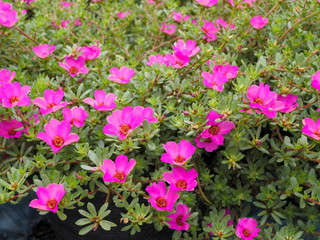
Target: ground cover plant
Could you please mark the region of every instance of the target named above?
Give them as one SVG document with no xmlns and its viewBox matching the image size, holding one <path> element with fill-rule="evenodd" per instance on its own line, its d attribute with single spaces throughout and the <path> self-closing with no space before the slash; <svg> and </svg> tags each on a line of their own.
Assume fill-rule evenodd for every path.
<svg viewBox="0 0 320 240">
<path fill-rule="evenodd" d="M 319 102 L 320 80 L 320 47 L 319 43 L 320 0 L 191 0 L 187 1 L 169 0 L 96 0 L 64 2 L 53 0 L 30 0 L 12 1 L 0 1 L 0 193 L 0 203 L 17 203 L 32 190 L 38 195 L 28 206 L 38 209 L 40 214 L 57 214 L 62 222 L 68 217 L 63 211 L 75 208 L 84 216 L 75 223 L 83 227 L 78 234 L 82 235 L 100 228 L 109 231 L 121 221 L 127 225 L 121 230 L 136 234 L 142 225 L 152 224 L 158 232 L 165 227 L 175 230 L 171 239 L 316 239 L 320 234 L 319 224 L 320 186 L 319 178 L 320 158 L 319 148 L 320 133 Z M 118 223 L 107 220 L 111 210 L 107 206 L 111 200 L 123 211 Z M 83 200 L 88 198 L 92 200 L 97 192 L 105 193 L 105 203 L 99 210 L 91 203 L 84 205 Z"/>
</svg>

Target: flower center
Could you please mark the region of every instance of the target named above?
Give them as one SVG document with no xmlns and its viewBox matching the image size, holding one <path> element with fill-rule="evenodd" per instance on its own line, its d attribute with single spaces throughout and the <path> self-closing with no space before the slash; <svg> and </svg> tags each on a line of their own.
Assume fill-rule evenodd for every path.
<svg viewBox="0 0 320 240">
<path fill-rule="evenodd" d="M 176 219 L 176 223 L 178 226 L 182 226 L 183 224 L 182 220 L 183 216 L 184 215 L 178 215 Z"/>
<path fill-rule="evenodd" d="M 315 132 L 314 130 L 314 134 L 318 137 L 320 137 L 320 131 L 316 130 Z"/>
<path fill-rule="evenodd" d="M 212 141 L 212 139 L 210 138 L 208 138 L 204 141 L 207 143 L 211 143 Z"/>
<path fill-rule="evenodd" d="M 64 143 L 65 142 L 63 138 L 60 136 L 55 136 L 52 141 L 52 144 L 57 147 L 61 147 Z"/>
<path fill-rule="evenodd" d="M 183 163 L 186 159 L 183 157 L 179 155 L 174 159 L 174 162 L 179 163 Z"/>
<path fill-rule="evenodd" d="M 120 131 L 119 129 L 120 134 L 127 135 L 129 131 L 131 128 L 131 126 L 127 124 L 123 124 L 122 126 L 121 124 Z"/>
<path fill-rule="evenodd" d="M 72 66 L 69 71 L 70 73 L 75 74 L 78 72 L 78 68 L 74 66 Z"/>
<path fill-rule="evenodd" d="M 243 234 L 245 237 L 249 237 L 251 233 L 249 229 L 245 229 L 243 230 Z"/>
<path fill-rule="evenodd" d="M 184 179 L 181 179 L 176 182 L 176 187 L 183 189 L 186 189 L 188 184 L 187 183 Z"/>
<path fill-rule="evenodd" d="M 256 98 L 253 102 L 253 103 L 257 103 L 258 104 L 263 105 L 263 100 L 260 98 Z"/>
<path fill-rule="evenodd" d="M 211 126 L 209 129 L 209 133 L 213 135 L 217 135 L 218 134 L 220 129 L 219 126 L 215 125 Z"/>
<path fill-rule="evenodd" d="M 125 174 L 122 172 L 117 171 L 115 175 L 112 177 L 116 178 L 121 181 L 125 179 Z"/>
<path fill-rule="evenodd" d="M 156 203 L 158 207 L 163 208 L 167 206 L 167 200 L 166 199 L 162 197 L 158 197 L 156 200 Z"/>
<path fill-rule="evenodd" d="M 57 104 L 51 103 L 47 105 L 47 109 L 53 108 L 53 107 Z"/>
<path fill-rule="evenodd" d="M 16 96 L 12 96 L 14 97 L 11 97 L 9 101 L 10 103 L 11 104 L 12 104 L 19 101 L 19 98 Z"/>
<path fill-rule="evenodd" d="M 16 132 L 14 128 L 12 128 L 8 130 L 8 134 L 11 136 L 13 136 L 17 133 Z"/>
<path fill-rule="evenodd" d="M 50 199 L 47 201 L 47 205 L 50 209 L 54 209 L 57 205 L 57 201 L 54 199 Z"/>
<path fill-rule="evenodd" d="M 79 122 L 77 118 L 76 120 L 75 118 L 71 120 L 70 123 L 72 125 L 74 125 L 75 122 Z"/>
</svg>

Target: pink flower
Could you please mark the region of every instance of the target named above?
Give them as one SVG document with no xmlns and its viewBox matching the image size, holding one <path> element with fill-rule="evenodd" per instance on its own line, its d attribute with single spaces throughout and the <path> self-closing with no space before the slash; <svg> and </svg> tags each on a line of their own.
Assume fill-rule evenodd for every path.
<svg viewBox="0 0 320 240">
<path fill-rule="evenodd" d="M 206 6 L 204 7 L 209 7 L 217 4 L 218 2 L 218 0 L 196 0 L 196 2 L 197 2 L 201 5 Z"/>
<path fill-rule="evenodd" d="M 257 109 L 261 110 L 256 112 L 261 112 L 267 116 L 267 117 L 272 118 L 276 117 L 276 112 L 284 108 L 285 107 L 283 102 L 279 101 L 277 101 L 278 96 L 276 92 L 270 91 L 270 86 L 266 84 L 260 82 L 259 86 L 255 85 L 253 85 L 249 87 L 246 95 L 247 97 L 250 101 L 250 107 L 256 109 Z"/>
<path fill-rule="evenodd" d="M 216 23 L 219 27 L 219 25 L 225 28 L 228 28 L 233 29 L 235 26 L 231 24 L 232 25 L 227 24 L 227 22 L 220 18 L 217 19 L 213 21 Z"/>
<path fill-rule="evenodd" d="M 168 223 L 170 229 L 179 230 L 177 231 L 188 230 L 190 226 L 187 222 L 186 222 L 191 212 L 188 207 L 188 206 L 184 204 L 178 203 L 176 207 L 176 211 L 174 213 L 167 215 L 169 216 L 167 217 L 172 219 L 166 222 Z"/>
<path fill-rule="evenodd" d="M 302 129 L 302 133 L 303 133 L 317 140 L 320 140 L 320 119 L 318 119 L 315 123 L 312 119 L 308 118 L 304 118 L 302 121 L 302 122 L 304 126 Z"/>
<path fill-rule="evenodd" d="M 172 24 L 167 24 L 163 22 L 160 29 L 161 31 L 169 35 L 171 35 L 175 33 L 176 31 L 176 25 Z"/>
<path fill-rule="evenodd" d="M 60 151 L 63 147 L 79 140 L 80 139 L 78 135 L 73 133 L 70 134 L 71 126 L 69 122 L 65 120 L 61 121 L 61 122 L 57 120 L 53 119 L 48 123 L 44 125 L 45 132 L 40 132 L 37 134 L 37 138 L 39 138 L 46 142 L 49 146 L 50 145 L 54 153 L 55 154 Z"/>
<path fill-rule="evenodd" d="M 89 46 L 83 47 L 79 50 L 83 52 L 81 55 L 81 57 L 85 59 L 85 61 L 92 60 L 98 58 L 101 52 L 101 50 L 98 46 L 94 45 L 91 46 Z"/>
<path fill-rule="evenodd" d="M 220 119 L 224 116 L 212 110 L 208 114 L 206 118 L 208 120 L 210 120 L 205 124 L 210 126 L 210 128 L 204 130 L 200 135 L 203 138 L 211 138 L 214 143 L 218 145 L 223 145 L 224 143 L 224 135 L 230 132 L 235 126 L 233 122 L 221 120 Z M 215 120 L 220 120 L 219 123 Z"/>
<path fill-rule="evenodd" d="M 143 122 L 145 118 L 141 115 L 134 111 L 132 107 L 130 106 L 126 106 L 128 107 L 125 107 L 121 110 L 115 110 L 112 114 L 112 115 L 107 117 L 108 124 L 104 126 L 103 131 L 105 134 L 116 135 L 118 136 L 120 140 L 122 140 L 126 138 L 129 134 Z"/>
<path fill-rule="evenodd" d="M 118 14 L 117 12 L 117 18 L 118 16 L 121 20 L 122 19 L 130 15 L 132 13 L 128 12 L 119 12 Z"/>
<path fill-rule="evenodd" d="M 79 26 L 83 24 L 84 23 L 82 23 L 80 18 L 76 18 L 78 19 L 74 20 L 74 26 Z"/>
<path fill-rule="evenodd" d="M 257 227 L 258 224 L 256 219 L 250 218 L 241 218 L 240 220 L 239 218 L 238 224 L 236 227 L 236 235 L 240 238 L 244 240 L 251 240 L 255 237 L 257 237 L 259 232 L 260 232 L 260 228 Z"/>
<path fill-rule="evenodd" d="M 112 93 L 108 94 L 103 90 L 96 90 L 95 89 L 94 94 L 95 99 L 91 98 L 86 98 L 82 101 L 85 103 L 90 105 L 99 111 L 109 111 L 115 108 L 116 107 L 116 103 L 113 101 L 116 99 L 116 95 Z"/>
<path fill-rule="evenodd" d="M 148 200 L 154 208 L 160 211 L 172 211 L 175 203 L 179 197 L 180 196 L 178 192 L 174 191 L 169 187 L 168 192 L 165 183 L 161 181 L 157 183 L 156 182 L 152 183 L 152 185 L 147 187 L 146 190 L 151 197 Z"/>
<path fill-rule="evenodd" d="M 204 149 L 208 152 L 211 152 L 215 150 L 220 146 L 214 142 L 211 137 L 207 138 L 203 138 L 200 136 L 199 136 L 194 139 L 194 140 L 196 144 L 196 147 L 201 148 L 206 148 Z"/>
<path fill-rule="evenodd" d="M 206 35 L 204 38 L 205 40 L 206 38 L 208 42 L 213 41 L 217 39 L 216 32 L 217 34 L 219 30 L 220 29 L 216 27 L 213 22 L 208 21 L 204 20 L 204 24 L 201 29 Z"/>
<path fill-rule="evenodd" d="M 180 52 L 174 52 L 172 56 L 172 54 L 166 54 L 165 57 L 167 60 L 169 65 L 175 68 L 179 69 L 185 67 L 190 61 L 190 59 L 186 56 L 184 55 Z"/>
<path fill-rule="evenodd" d="M 36 46 L 32 48 L 35 54 L 40 58 L 47 58 L 56 48 L 56 46 L 54 45 L 44 44 L 42 45 Z"/>
<path fill-rule="evenodd" d="M 59 4 L 60 4 L 62 8 L 66 8 L 70 7 L 76 3 L 68 2 L 61 1 Z"/>
<path fill-rule="evenodd" d="M 63 20 L 60 22 L 60 26 L 63 28 L 66 28 L 68 26 L 69 20 Z"/>
<path fill-rule="evenodd" d="M 174 142 L 170 141 L 163 145 L 164 149 L 165 149 L 166 153 L 162 154 L 161 158 L 160 160 L 164 162 L 180 166 L 184 165 L 192 156 L 196 150 L 196 149 L 189 141 L 185 140 L 181 140 L 178 144 Z"/>
<path fill-rule="evenodd" d="M 58 211 L 58 205 L 66 193 L 67 192 L 64 188 L 62 184 L 59 184 L 54 183 L 50 184 L 46 187 L 38 187 L 36 193 L 39 199 L 35 199 L 30 202 L 29 206 L 31 207 L 36 208 L 42 211 L 51 211 L 55 213 Z"/>
<path fill-rule="evenodd" d="M 85 59 L 81 57 L 79 57 L 76 59 L 75 59 L 71 57 L 67 57 L 66 59 L 65 57 L 65 63 L 61 62 L 58 64 L 69 72 L 70 76 L 74 77 L 79 74 L 86 74 L 90 71 L 89 70 L 84 64 L 85 62 Z"/>
<path fill-rule="evenodd" d="M 15 25 L 18 20 L 17 13 L 12 7 L 13 6 L 9 3 L 0 1 L 0 25 L 7 27 L 9 27 L 9 28 Z"/>
<path fill-rule="evenodd" d="M 64 108 L 62 112 L 63 115 L 65 120 L 67 120 L 70 124 L 75 126 L 79 128 L 83 126 L 85 123 L 85 121 L 88 116 L 88 114 L 83 107 L 73 107 L 72 109 L 68 108 Z"/>
<path fill-rule="evenodd" d="M 224 87 L 224 85 L 222 85 L 228 81 L 228 79 L 224 74 L 219 72 L 215 72 L 212 74 L 211 74 L 208 72 L 204 72 L 201 74 L 204 79 L 203 80 L 204 85 L 215 90 L 219 91 L 219 92 L 223 91 Z"/>
<path fill-rule="evenodd" d="M 197 182 L 196 179 L 198 175 L 197 171 L 194 169 L 192 169 L 188 171 L 181 167 L 173 167 L 172 172 L 167 172 L 163 173 L 162 178 L 169 183 L 171 188 L 175 191 L 193 191 L 196 186 L 197 186 Z"/>
<path fill-rule="evenodd" d="M 263 18 L 260 16 L 254 16 L 256 17 L 252 17 L 250 21 L 250 25 L 251 24 L 253 28 L 258 29 L 262 29 L 268 22 L 268 18 Z"/>
<path fill-rule="evenodd" d="M 319 91 L 320 91 L 320 71 L 317 71 L 316 73 L 312 75 L 312 79 L 311 86 Z"/>
<path fill-rule="evenodd" d="M 187 21 L 190 17 L 191 16 L 185 15 L 182 14 L 182 13 L 175 11 L 173 11 L 172 14 L 172 19 L 173 19 L 178 22 Z"/>
<path fill-rule="evenodd" d="M 106 182 L 120 182 L 122 183 L 126 181 L 126 178 L 132 170 L 136 164 L 136 162 L 133 158 L 129 161 L 127 156 L 123 155 L 120 155 L 116 157 L 115 162 L 109 159 L 105 159 L 103 163 L 104 164 L 100 166 L 100 168 L 104 174 L 103 180 Z"/>
<path fill-rule="evenodd" d="M 146 65 L 150 65 L 157 64 L 161 65 L 163 64 L 167 66 L 169 66 L 169 63 L 166 57 L 162 55 L 159 55 L 161 54 L 155 56 L 153 55 L 149 56 L 148 61 L 147 60 Z"/>
<path fill-rule="evenodd" d="M 126 84 L 130 82 L 132 77 L 136 74 L 135 73 L 134 69 L 129 68 L 125 66 L 124 66 L 120 68 L 114 67 L 110 69 L 110 73 L 113 74 L 109 76 L 108 79 L 113 81 L 117 83 L 124 84 Z"/>
<path fill-rule="evenodd" d="M 2 102 L 2 106 L 8 108 L 18 106 L 29 106 L 30 104 L 30 98 L 27 96 L 31 89 L 31 87 L 27 85 L 21 87 L 20 83 L 18 82 L 12 82 L 14 83 L 9 82 L 0 87 L 0 99 Z"/>
<path fill-rule="evenodd" d="M 6 83 L 11 82 L 14 78 L 16 74 L 17 73 L 13 71 L 11 72 L 10 70 L 6 69 L 0 69 L 0 87 Z"/>
<path fill-rule="evenodd" d="M 38 97 L 33 100 L 33 104 L 34 104 L 40 108 L 40 113 L 44 115 L 60 110 L 60 109 L 65 107 L 68 103 L 69 102 L 63 101 L 65 102 L 61 102 L 64 96 L 64 92 L 63 90 L 59 90 L 55 91 L 50 89 L 46 89 L 44 92 L 44 97 Z"/>
<path fill-rule="evenodd" d="M 278 95 L 277 100 L 278 101 L 282 102 L 284 104 L 284 108 L 279 110 L 280 112 L 287 113 L 294 111 L 297 108 L 298 104 L 296 101 L 297 101 L 298 97 L 297 95 L 289 94 L 286 97 Z"/>
<path fill-rule="evenodd" d="M 135 113 L 135 114 L 143 116 L 144 120 L 145 120 L 149 123 L 153 122 L 157 122 L 158 120 L 157 118 L 153 116 L 154 112 L 154 110 L 153 109 L 149 107 L 145 107 L 145 108 L 141 106 L 135 106 L 133 109 L 133 110 Z"/>
<path fill-rule="evenodd" d="M 19 131 L 15 130 L 23 127 L 23 124 L 15 119 L 14 119 L 10 121 L 4 121 L 0 122 L 0 136 L 6 138 L 20 138 L 23 132 L 26 132 L 26 130 L 17 130 Z"/>
<path fill-rule="evenodd" d="M 224 74 L 228 79 L 232 79 L 237 77 L 239 68 L 237 66 L 228 64 L 226 65 L 215 65 L 213 68 L 213 72 L 219 72 Z"/>
<path fill-rule="evenodd" d="M 171 48 L 173 48 L 175 52 L 180 52 L 184 55 L 188 57 L 191 57 L 195 55 L 200 51 L 200 47 L 195 45 L 197 44 L 196 41 L 191 40 L 187 40 L 185 43 L 183 40 L 177 40 L 179 41 L 173 44 L 175 45 Z"/>
</svg>

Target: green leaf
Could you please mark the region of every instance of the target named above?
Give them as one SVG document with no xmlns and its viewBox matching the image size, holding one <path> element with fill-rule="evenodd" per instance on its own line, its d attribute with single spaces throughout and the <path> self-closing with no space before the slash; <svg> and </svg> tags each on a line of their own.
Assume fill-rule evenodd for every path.
<svg viewBox="0 0 320 240">
<path fill-rule="evenodd" d="M 91 224 L 83 228 L 79 231 L 79 235 L 84 235 L 91 231 L 92 229 L 93 231 L 94 225 L 95 224 Z"/>
</svg>

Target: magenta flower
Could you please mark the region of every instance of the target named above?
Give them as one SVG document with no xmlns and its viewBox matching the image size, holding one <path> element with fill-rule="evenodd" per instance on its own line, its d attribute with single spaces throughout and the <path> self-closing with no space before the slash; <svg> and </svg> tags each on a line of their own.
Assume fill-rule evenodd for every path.
<svg viewBox="0 0 320 240">
<path fill-rule="evenodd" d="M 110 73 L 113 74 L 109 76 L 108 79 L 113 81 L 117 83 L 124 84 L 126 84 L 130 82 L 132 77 L 136 74 L 135 73 L 134 69 L 129 68 L 125 66 L 124 66 L 120 68 L 114 67 L 110 69 Z"/>
<path fill-rule="evenodd" d="M 228 28 L 233 29 L 235 27 L 232 23 L 230 26 L 227 22 L 220 18 L 217 19 L 213 21 L 216 23 L 219 27 L 219 25 L 225 28 Z"/>
<path fill-rule="evenodd" d="M 167 215 L 169 216 L 167 217 L 172 219 L 166 222 L 168 223 L 170 229 L 179 230 L 177 231 L 188 230 L 190 226 L 187 222 L 186 222 L 191 212 L 186 204 L 178 203 L 176 207 L 176 211 L 174 213 Z"/>
<path fill-rule="evenodd" d="M 224 74 L 228 79 L 232 79 L 237 77 L 239 68 L 237 66 L 228 64 L 226 65 L 215 65 L 213 68 L 213 72 L 219 72 Z"/>
<path fill-rule="evenodd" d="M 12 81 L 16 75 L 16 72 L 12 71 L 12 73 L 10 70 L 6 69 L 0 69 L 0 87 L 5 84 Z"/>
<path fill-rule="evenodd" d="M 118 16 L 121 20 L 122 19 L 130 15 L 132 13 L 128 12 L 119 12 L 118 14 L 117 12 L 117 18 Z"/>
<path fill-rule="evenodd" d="M 163 22 L 160 29 L 161 31 L 169 35 L 171 35 L 175 33 L 176 31 L 176 25 L 172 24 L 167 24 Z"/>
<path fill-rule="evenodd" d="M 269 22 L 268 18 L 263 18 L 260 16 L 254 16 L 256 17 L 252 17 L 250 21 L 250 25 L 251 24 L 253 28 L 257 29 L 261 29 Z"/>
<path fill-rule="evenodd" d="M 204 130 L 200 135 L 203 138 L 211 138 L 214 143 L 218 145 L 223 145 L 224 143 L 224 136 L 222 135 L 229 133 L 235 126 L 234 122 L 221 120 L 221 118 L 224 116 L 212 110 L 208 114 L 206 118 L 209 121 L 205 124 L 210 126 L 210 128 Z M 217 122 L 218 119 L 222 121 Z"/>
<path fill-rule="evenodd" d="M 200 136 L 199 136 L 194 139 L 194 140 L 196 144 L 196 147 L 201 148 L 206 148 L 204 149 L 208 152 L 211 152 L 215 150 L 220 146 L 214 142 L 211 137 L 207 138 L 203 138 Z"/>
<path fill-rule="evenodd" d="M 7 27 L 9 27 L 9 28 L 15 25 L 18 20 L 17 13 L 13 8 L 11 4 L 9 3 L 0 1 L 0 25 Z"/>
<path fill-rule="evenodd" d="M 40 132 L 37 134 L 37 138 L 39 138 L 44 141 L 49 145 L 50 145 L 54 153 L 55 154 L 60 151 L 63 147 L 79 140 L 80 139 L 78 135 L 73 133 L 70 133 L 71 127 L 70 123 L 68 121 L 64 120 L 60 122 L 60 121 L 53 119 L 48 123 L 44 125 L 45 132 Z"/>
<path fill-rule="evenodd" d="M 175 191 L 193 191 L 196 186 L 197 186 L 197 182 L 196 179 L 198 175 L 197 171 L 194 169 L 192 169 L 188 171 L 181 167 L 173 167 L 172 172 L 167 172 L 163 173 L 162 178 L 169 183 L 171 188 Z"/>
<path fill-rule="evenodd" d="M 30 98 L 26 95 L 30 92 L 31 88 L 31 87 L 27 85 L 21 87 L 20 83 L 18 82 L 12 82 L 14 83 L 9 82 L 0 87 L 0 98 L 2 102 L 2 106 L 8 108 L 18 106 L 29 106 L 30 104 Z"/>
<path fill-rule="evenodd" d="M 100 168 L 104 174 L 103 179 L 106 182 L 120 182 L 122 183 L 126 181 L 126 178 L 132 170 L 136 164 L 136 163 L 135 159 L 131 158 L 133 159 L 128 160 L 128 157 L 124 155 L 120 155 L 116 157 L 115 162 L 109 159 L 105 159 L 103 163 L 104 164 L 100 166 Z"/>
<path fill-rule="evenodd" d="M 148 107 L 145 108 L 141 106 L 135 106 L 133 109 L 134 112 L 138 115 L 140 115 L 144 117 L 144 121 L 145 120 L 149 123 L 153 122 L 157 122 L 158 120 L 157 118 L 153 116 L 154 112 L 154 110 L 152 108 Z"/>
<path fill-rule="evenodd" d="M 187 65 L 190 61 L 190 59 L 186 56 L 184 55 L 180 52 L 174 52 L 172 56 L 172 54 L 166 54 L 165 57 L 167 60 L 169 65 L 173 67 L 178 69 L 182 68 Z"/>
<path fill-rule="evenodd" d="M 84 65 L 85 61 L 86 60 L 82 57 L 77 57 L 79 58 L 75 59 L 71 57 L 67 57 L 66 59 L 65 57 L 65 63 L 61 62 L 59 62 L 59 65 L 69 72 L 70 76 L 74 77 L 79 74 L 87 74 L 89 71 L 89 69 Z"/>
<path fill-rule="evenodd" d="M 47 58 L 56 48 L 56 46 L 54 45 L 44 44 L 42 45 L 36 46 L 32 48 L 35 54 L 40 58 Z"/>
<path fill-rule="evenodd" d="M 228 79 L 224 74 L 219 72 L 215 72 L 212 74 L 211 74 L 208 72 L 204 72 L 201 74 L 204 79 L 203 80 L 204 85 L 215 90 L 219 91 L 219 92 L 223 91 L 224 87 L 224 85 L 222 85 L 228 81 Z"/>
<path fill-rule="evenodd" d="M 255 237 L 257 237 L 259 232 L 260 232 L 260 228 L 257 227 L 258 224 L 256 219 L 250 218 L 241 218 L 240 220 L 239 218 L 238 224 L 236 227 L 236 235 L 240 238 L 244 240 L 251 240 Z"/>
<path fill-rule="evenodd" d="M 70 20 L 63 20 L 60 22 L 60 26 L 63 28 L 67 28 L 69 21 Z"/>
<path fill-rule="evenodd" d="M 80 51 L 82 51 L 81 57 L 85 59 L 85 61 L 91 60 L 95 59 L 99 57 L 101 53 L 101 49 L 97 46 L 95 45 L 91 45 L 93 46 L 87 46 L 80 48 Z"/>
<path fill-rule="evenodd" d="M 217 39 L 216 32 L 217 34 L 219 30 L 220 29 L 216 27 L 213 22 L 208 21 L 204 20 L 204 24 L 201 29 L 206 35 L 204 38 L 205 40 L 206 38 L 208 42 L 209 42 L 213 41 Z"/>
<path fill-rule="evenodd" d="M 63 115 L 65 120 L 67 120 L 70 124 L 75 126 L 79 128 L 83 126 L 85 123 L 85 121 L 88 116 L 88 114 L 83 107 L 73 107 L 72 109 L 68 108 L 64 108 L 62 112 Z"/>
<path fill-rule="evenodd" d="M 25 132 L 27 131 L 23 129 L 21 130 L 15 130 L 23 127 L 23 124 L 15 119 L 14 119 L 10 121 L 1 121 L 0 124 L 0 136 L 6 138 L 20 138 L 23 132 Z"/>
<path fill-rule="evenodd" d="M 165 149 L 166 153 L 162 154 L 161 158 L 160 160 L 164 162 L 180 166 L 184 165 L 192 156 L 196 150 L 196 148 L 189 141 L 185 140 L 181 140 L 178 144 L 174 142 L 170 141 L 163 145 L 164 149 Z"/>
<path fill-rule="evenodd" d="M 116 135 L 118 136 L 120 140 L 124 139 L 135 129 L 143 122 L 145 118 L 134 110 L 131 106 L 126 106 L 128 107 L 125 107 L 121 110 L 115 110 L 112 114 L 112 115 L 107 117 L 108 124 L 104 126 L 103 131 L 105 134 Z"/>
<path fill-rule="evenodd" d="M 175 203 L 178 199 L 180 195 L 179 194 L 178 192 L 174 191 L 169 187 L 167 191 L 166 184 L 162 181 L 161 181 L 157 183 L 153 182 L 151 186 L 146 187 L 146 192 L 151 196 L 148 200 L 154 208 L 160 211 L 172 211 Z"/>
<path fill-rule="evenodd" d="M 209 7 L 217 4 L 218 2 L 218 0 L 196 0 L 196 2 L 197 2 L 201 5 L 206 6 L 204 7 Z"/>
<path fill-rule="evenodd" d="M 172 19 L 178 22 L 186 21 L 191 17 L 188 15 L 183 15 L 182 13 L 175 11 L 173 11 L 172 14 Z"/>
<path fill-rule="evenodd" d="M 39 209 L 41 211 L 51 211 L 55 213 L 58 211 L 58 207 L 59 203 L 67 192 L 64 188 L 62 184 L 59 184 L 54 183 L 50 184 L 46 187 L 38 187 L 36 193 L 39 199 L 35 199 L 31 201 L 29 205 L 30 207 Z"/>
<path fill-rule="evenodd" d="M 166 57 L 160 54 L 159 54 L 155 56 L 153 55 L 149 56 L 148 61 L 147 60 L 146 65 L 150 65 L 157 64 L 161 65 L 163 64 L 167 66 L 169 66 L 169 63 Z"/>
<path fill-rule="evenodd" d="M 195 45 L 197 44 L 196 41 L 191 40 L 187 40 L 185 43 L 183 40 L 177 40 L 179 41 L 173 44 L 175 45 L 171 48 L 173 48 L 175 52 L 180 52 L 184 55 L 188 57 L 191 57 L 195 55 L 200 51 L 200 47 Z"/>
<path fill-rule="evenodd" d="M 278 101 L 282 102 L 284 104 L 284 108 L 279 110 L 280 112 L 287 113 L 294 111 L 297 108 L 298 104 L 296 101 L 297 101 L 298 97 L 297 95 L 289 94 L 285 97 L 280 95 L 278 95 L 277 100 Z"/>
<path fill-rule="evenodd" d="M 312 75 L 312 79 L 311 86 L 319 91 L 320 91 L 320 71 L 317 71 L 316 73 Z"/>
<path fill-rule="evenodd" d="M 61 102 L 64 96 L 64 92 L 63 90 L 59 90 L 55 91 L 50 89 L 46 89 L 44 92 L 44 97 L 38 97 L 33 100 L 33 104 L 34 104 L 40 108 L 40 113 L 44 115 L 60 110 L 60 109 L 65 107 L 68 103 L 69 102 L 63 101 L 65 102 Z"/>
<path fill-rule="evenodd" d="M 95 90 L 94 93 L 94 98 L 96 99 L 90 98 L 86 98 L 82 101 L 85 103 L 90 105 L 99 111 L 109 111 L 115 108 L 116 107 L 116 103 L 113 101 L 116 99 L 116 95 L 112 93 L 108 94 L 103 90 Z"/>
<path fill-rule="evenodd" d="M 317 140 L 320 140 L 320 119 L 318 119 L 315 123 L 313 119 L 308 118 L 304 118 L 302 121 L 302 122 L 304 126 L 302 129 L 302 133 L 303 133 Z"/>
<path fill-rule="evenodd" d="M 276 117 L 276 112 L 284 108 L 285 107 L 283 102 L 279 101 L 277 101 L 278 96 L 276 92 L 270 91 L 270 86 L 266 84 L 260 82 L 259 86 L 255 85 L 253 85 L 249 87 L 246 95 L 249 100 L 250 100 L 250 107 L 255 109 L 259 109 L 261 111 L 257 111 L 257 112 L 265 114 L 267 117 L 272 118 Z"/>
</svg>

